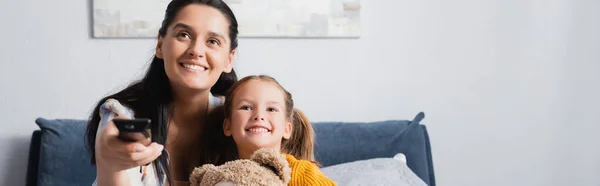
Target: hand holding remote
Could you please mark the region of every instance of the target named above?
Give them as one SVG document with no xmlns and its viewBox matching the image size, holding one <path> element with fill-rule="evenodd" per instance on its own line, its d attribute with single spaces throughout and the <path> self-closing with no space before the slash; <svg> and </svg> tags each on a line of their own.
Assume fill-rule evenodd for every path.
<svg viewBox="0 0 600 186">
<path fill-rule="evenodd" d="M 148 129 L 150 122 L 149 120 L 133 120 L 125 115 L 117 115 L 104 126 L 99 133 L 96 140 L 96 159 L 98 167 L 98 171 L 113 172 L 118 172 L 139 166 L 147 165 L 156 159 L 162 153 L 164 146 L 154 142 L 151 142 L 151 137 Z"/>
</svg>

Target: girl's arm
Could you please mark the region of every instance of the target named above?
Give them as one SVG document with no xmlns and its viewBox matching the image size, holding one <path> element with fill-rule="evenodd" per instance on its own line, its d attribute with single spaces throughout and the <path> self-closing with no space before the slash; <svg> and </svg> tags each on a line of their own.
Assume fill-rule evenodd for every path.
<svg viewBox="0 0 600 186">
<path fill-rule="evenodd" d="M 285 155 L 292 170 L 290 184 L 289 182 L 288 186 L 302 186 L 300 185 L 309 186 L 315 185 L 324 186 L 336 186 L 337 184 L 325 176 L 320 170 L 318 166 L 314 163 L 310 161 L 304 160 L 296 160 L 292 155 Z"/>
</svg>

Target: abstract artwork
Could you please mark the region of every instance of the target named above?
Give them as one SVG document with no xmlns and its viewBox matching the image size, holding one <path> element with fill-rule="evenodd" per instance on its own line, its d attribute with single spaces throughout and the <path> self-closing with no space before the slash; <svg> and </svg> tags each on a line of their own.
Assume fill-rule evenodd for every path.
<svg viewBox="0 0 600 186">
<path fill-rule="evenodd" d="M 223 0 L 230 6 L 238 21 L 240 37 L 349 37 L 360 37 L 360 9 L 361 11 L 360 0 Z M 97 38 L 155 38 L 163 18 L 165 9 L 171 0 L 93 0 L 93 35 Z"/>
</svg>

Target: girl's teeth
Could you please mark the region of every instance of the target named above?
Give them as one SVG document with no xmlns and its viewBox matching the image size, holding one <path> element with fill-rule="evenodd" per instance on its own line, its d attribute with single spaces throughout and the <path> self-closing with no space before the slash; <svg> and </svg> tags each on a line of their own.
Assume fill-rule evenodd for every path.
<svg viewBox="0 0 600 186">
<path fill-rule="evenodd" d="M 268 132 L 268 130 L 263 128 L 253 128 L 248 130 L 251 132 Z"/>
<path fill-rule="evenodd" d="M 200 70 L 202 71 L 206 69 L 202 67 L 202 66 L 190 64 L 182 64 L 183 67 L 189 69 L 196 70 Z"/>
</svg>

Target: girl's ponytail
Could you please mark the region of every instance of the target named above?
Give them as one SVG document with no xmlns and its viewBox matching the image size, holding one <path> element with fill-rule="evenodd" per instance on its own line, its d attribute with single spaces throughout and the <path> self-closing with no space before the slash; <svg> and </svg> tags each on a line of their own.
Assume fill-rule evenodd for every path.
<svg viewBox="0 0 600 186">
<path fill-rule="evenodd" d="M 292 123 L 293 127 L 292 132 L 290 139 L 283 141 L 282 146 L 282 152 L 292 155 L 298 159 L 313 161 L 315 161 L 314 152 L 314 137 L 315 135 L 312 126 L 310 122 L 303 112 L 298 109 L 294 108 L 293 110 Z"/>
</svg>

